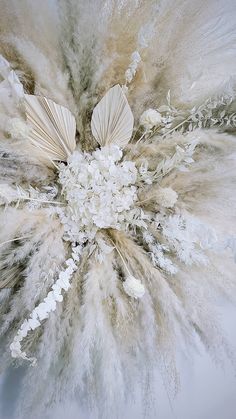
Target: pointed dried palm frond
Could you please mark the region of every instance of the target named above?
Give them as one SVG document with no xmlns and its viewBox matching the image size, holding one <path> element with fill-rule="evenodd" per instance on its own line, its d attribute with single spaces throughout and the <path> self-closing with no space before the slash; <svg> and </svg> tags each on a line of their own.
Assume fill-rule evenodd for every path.
<svg viewBox="0 0 236 419">
<path fill-rule="evenodd" d="M 53 101 L 42 96 L 25 95 L 25 103 L 27 119 L 31 125 L 32 129 L 29 137 L 32 144 L 45 154 L 49 160 L 61 161 L 65 161 L 74 150 L 76 145 L 75 138 L 76 124 L 75 119 L 71 112 L 66 108 L 53 102 Z"/>
<path fill-rule="evenodd" d="M 94 109 L 91 124 L 92 133 L 101 146 L 105 146 L 111 144 L 115 144 L 123 148 L 127 145 L 131 137 L 133 128 L 134 118 L 126 97 L 119 85 L 116 85 L 108 91 Z"/>
</svg>

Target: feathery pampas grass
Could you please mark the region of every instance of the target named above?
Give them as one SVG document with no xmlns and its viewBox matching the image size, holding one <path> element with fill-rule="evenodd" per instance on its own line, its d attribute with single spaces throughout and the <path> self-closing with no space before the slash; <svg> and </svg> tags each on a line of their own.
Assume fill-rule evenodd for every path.
<svg viewBox="0 0 236 419">
<path fill-rule="evenodd" d="M 23 352 L 37 358 L 38 366 L 26 369 L 20 390 L 17 417 L 42 418 L 60 401 L 77 398 L 79 405 L 91 408 L 93 417 L 119 418 L 125 401 L 136 397 L 137 384 L 146 403 L 153 398 L 155 369 L 159 369 L 172 392 L 177 391 L 179 379 L 175 363 L 176 350 L 196 347 L 196 334 L 217 361 L 223 359 L 225 353 L 235 362 L 218 321 L 217 302 L 222 295 L 235 303 L 236 294 L 235 269 L 236 246 L 235 199 L 236 121 L 235 83 L 236 7 L 234 0 L 183 1 L 83 1 L 67 0 L 31 1 L 1 0 L 0 31 L 0 202 L 1 206 L 0 255 L 1 369 L 6 369 L 12 361 L 10 343 L 16 364 L 27 362 L 17 360 Z M 26 101 L 32 97 L 38 103 L 45 102 L 45 113 L 33 135 Z M 57 152 L 66 149 L 69 130 L 70 146 L 66 156 Z M 50 143 L 50 155 L 45 159 L 45 140 Z M 45 100 L 27 95 L 44 96 Z M 76 120 L 75 145 L 73 133 Z"/>
</svg>

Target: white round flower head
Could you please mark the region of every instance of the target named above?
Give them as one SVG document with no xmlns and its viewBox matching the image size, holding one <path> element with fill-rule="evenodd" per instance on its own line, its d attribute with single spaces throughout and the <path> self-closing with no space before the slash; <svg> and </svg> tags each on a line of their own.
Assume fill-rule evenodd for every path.
<svg viewBox="0 0 236 419">
<path fill-rule="evenodd" d="M 144 111 L 140 118 L 140 125 L 144 127 L 147 131 L 151 129 L 155 126 L 160 125 L 162 121 L 162 117 L 160 113 L 153 109 L 149 109 L 145 111 Z"/>
<path fill-rule="evenodd" d="M 178 198 L 178 194 L 171 188 L 169 187 L 167 188 L 159 188 L 156 195 L 157 202 L 163 207 L 168 208 L 173 208 L 176 203 Z"/>
<path fill-rule="evenodd" d="M 129 275 L 123 283 L 123 287 L 127 295 L 128 295 L 131 297 L 138 299 L 143 297 L 145 293 L 145 288 L 139 279 L 137 279 L 134 277 L 135 276 Z"/>
<path fill-rule="evenodd" d="M 30 129 L 27 125 L 22 119 L 18 118 L 12 118 L 8 121 L 6 129 L 13 139 L 24 139 L 28 137 L 30 130 Z"/>
<path fill-rule="evenodd" d="M 83 243 L 84 241 L 93 239 L 96 233 L 99 229 L 106 228 L 126 229 L 130 215 L 129 211 L 134 205 L 134 203 L 137 198 L 137 191 L 134 185 L 137 177 L 137 170 L 134 163 L 130 161 L 121 161 L 122 155 L 121 149 L 115 145 L 98 149 L 91 154 L 76 151 L 68 158 L 68 165 L 61 165 L 59 176 L 59 180 L 62 186 L 62 192 L 67 202 L 66 209 L 59 212 L 68 240 L 74 242 Z"/>
</svg>

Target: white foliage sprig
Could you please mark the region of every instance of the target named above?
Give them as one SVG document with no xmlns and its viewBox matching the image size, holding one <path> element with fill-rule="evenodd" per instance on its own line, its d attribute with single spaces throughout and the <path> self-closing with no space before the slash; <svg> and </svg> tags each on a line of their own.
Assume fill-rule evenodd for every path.
<svg viewBox="0 0 236 419">
<path fill-rule="evenodd" d="M 182 213 L 167 217 L 161 223 L 158 218 L 158 223 L 161 227 L 163 236 L 166 238 L 170 248 L 174 252 L 181 262 L 185 263 L 186 265 L 199 264 L 205 266 L 208 262 L 208 257 L 205 250 L 210 249 L 217 243 L 217 237 L 214 230 L 188 213 Z"/>
<path fill-rule="evenodd" d="M 39 208 L 46 204 L 48 206 L 52 205 L 51 204 L 55 205 L 59 205 L 63 204 L 63 202 L 59 202 L 53 199 L 57 196 L 58 192 L 58 189 L 56 185 L 52 186 L 45 186 L 42 191 L 39 190 L 30 186 L 29 186 L 28 190 L 26 190 L 20 186 L 17 186 L 14 200 L 17 201 L 17 207 L 21 201 L 25 201 L 29 203 L 25 206 L 31 210 L 33 210 Z"/>
<path fill-rule="evenodd" d="M 173 170 L 185 171 L 189 171 L 189 167 L 194 161 L 193 156 L 196 148 L 199 142 L 197 135 L 191 143 L 187 143 L 182 145 L 176 145 L 175 152 L 171 157 L 163 158 L 157 166 L 155 170 L 149 170 L 147 160 L 143 159 L 143 161 L 139 168 L 139 173 L 138 180 L 145 183 L 149 185 L 153 184 L 155 182 L 159 181 Z"/>
<path fill-rule="evenodd" d="M 141 61 L 141 57 L 138 51 L 134 51 L 131 56 L 131 61 L 128 68 L 125 73 L 126 85 L 131 83 L 131 82 L 135 76 L 137 71 L 138 65 Z"/>
<path fill-rule="evenodd" d="M 26 338 L 29 332 L 32 331 L 41 326 L 41 322 L 46 319 L 47 319 L 50 313 L 56 310 L 56 302 L 63 302 L 63 297 L 62 293 L 63 289 L 66 293 L 70 287 L 70 282 L 73 275 L 77 268 L 75 261 L 78 262 L 78 251 L 72 253 L 72 258 L 67 259 L 65 263 L 67 266 L 66 270 L 60 272 L 58 279 L 52 287 L 52 289 L 44 299 L 39 305 L 35 307 L 29 318 L 24 321 L 22 325 L 10 346 L 11 354 L 13 358 L 21 358 L 30 361 L 32 366 L 35 366 L 37 362 L 37 359 L 33 357 L 28 357 L 25 352 L 22 351 L 22 342 L 24 338 Z"/>
<path fill-rule="evenodd" d="M 170 252 L 170 249 L 165 245 L 158 243 L 152 235 L 152 234 L 147 231 L 143 231 L 143 238 L 145 242 L 147 244 L 150 251 L 150 255 L 153 265 L 159 267 L 168 273 L 172 275 L 177 274 L 178 270 L 177 266 L 174 264 L 170 258 L 166 256 L 166 253 Z"/>
<path fill-rule="evenodd" d="M 184 147 L 178 146 L 176 146 L 176 151 L 173 156 L 167 159 L 161 161 L 160 163 L 155 170 L 153 174 L 153 178 L 155 179 L 160 178 L 168 174 L 172 170 L 178 168 L 181 170 L 187 170 L 187 166 L 195 161 L 192 158 L 195 148 L 198 144 L 198 140 L 196 139 L 195 141 L 190 144 L 185 145 Z"/>
<path fill-rule="evenodd" d="M 168 91 L 167 98 L 167 105 L 161 105 L 158 109 L 161 115 L 163 124 L 156 131 L 156 128 L 152 134 L 159 132 L 164 138 L 168 135 L 177 130 L 181 132 L 192 131 L 201 128 L 212 128 L 216 127 L 234 128 L 236 125 L 236 115 L 234 111 L 230 113 L 225 110 L 230 107 L 233 100 L 232 96 L 227 95 L 225 96 L 217 96 L 206 100 L 205 102 L 186 111 L 178 109 L 172 105 L 170 91 Z"/>
</svg>

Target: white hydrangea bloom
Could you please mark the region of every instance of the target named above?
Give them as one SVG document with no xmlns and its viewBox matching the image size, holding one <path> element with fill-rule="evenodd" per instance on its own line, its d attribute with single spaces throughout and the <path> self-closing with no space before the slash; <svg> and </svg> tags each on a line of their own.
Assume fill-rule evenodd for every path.
<svg viewBox="0 0 236 419">
<path fill-rule="evenodd" d="M 61 211 L 58 207 L 58 212 L 65 229 L 67 239 L 73 242 L 83 243 L 84 241 L 93 239 L 99 229 L 106 228 L 126 229 L 128 225 L 136 215 L 136 210 L 131 217 L 134 202 L 137 198 L 137 190 L 135 184 L 137 177 L 137 170 L 134 163 L 130 161 L 121 161 L 122 155 L 121 149 L 115 145 L 95 150 L 92 154 L 75 151 L 68 160 L 68 165 L 61 165 L 59 179 L 62 186 L 62 191 L 68 204 L 67 208 Z"/>
<path fill-rule="evenodd" d="M 123 286 L 125 293 L 131 297 L 138 299 L 143 297 L 145 293 L 145 288 L 144 286 L 138 278 L 137 280 L 134 276 L 130 275 L 129 275 L 123 283 Z"/>
<path fill-rule="evenodd" d="M 147 109 L 149 110 L 144 111 L 140 118 L 140 125 L 144 127 L 146 131 L 152 130 L 151 129 L 155 126 L 160 125 L 162 122 L 162 118 L 161 114 L 157 111 L 153 109 Z"/>
</svg>

